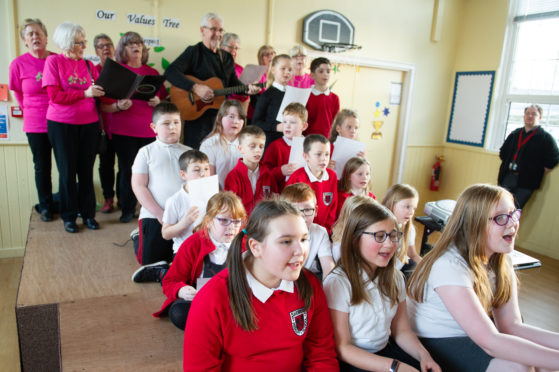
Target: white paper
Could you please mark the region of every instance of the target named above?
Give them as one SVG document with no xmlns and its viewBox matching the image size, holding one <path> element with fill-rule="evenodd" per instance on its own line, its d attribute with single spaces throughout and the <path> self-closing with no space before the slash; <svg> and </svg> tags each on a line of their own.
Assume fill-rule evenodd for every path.
<svg viewBox="0 0 559 372">
<path fill-rule="evenodd" d="M 210 279 L 213 279 L 210 277 L 208 278 L 198 278 L 197 280 L 196 289 L 197 293 Z"/>
<path fill-rule="evenodd" d="M 336 161 L 335 170 L 339 180 L 342 175 L 344 167 L 348 160 L 352 157 L 356 156 L 360 152 L 365 151 L 365 144 L 361 142 L 351 139 L 339 136 L 334 143 L 334 150 L 331 156 L 331 160 Z"/>
<path fill-rule="evenodd" d="M 213 195 L 219 193 L 219 187 L 218 178 L 217 174 L 212 176 L 206 177 L 188 181 L 187 186 L 192 206 L 197 206 L 200 212 L 199 216 L 192 226 L 197 226 L 202 220 L 206 213 L 206 207 L 209 200 Z"/>
<path fill-rule="evenodd" d="M 311 93 L 311 88 L 305 88 L 307 89 L 293 87 L 291 86 L 286 86 L 286 91 L 280 106 L 276 119 L 277 121 L 282 122 L 283 120 L 283 111 L 288 104 L 296 102 L 301 104 L 305 107 Z"/>
<path fill-rule="evenodd" d="M 262 77 L 267 69 L 267 65 L 259 65 L 249 64 L 244 67 L 242 74 L 238 79 L 244 84 L 251 84 L 259 82 Z"/>
<path fill-rule="evenodd" d="M 300 168 L 305 165 L 305 161 L 303 155 L 303 149 L 304 137 L 293 137 L 290 152 L 289 160 L 289 164 L 294 163 L 298 164 Z"/>
</svg>

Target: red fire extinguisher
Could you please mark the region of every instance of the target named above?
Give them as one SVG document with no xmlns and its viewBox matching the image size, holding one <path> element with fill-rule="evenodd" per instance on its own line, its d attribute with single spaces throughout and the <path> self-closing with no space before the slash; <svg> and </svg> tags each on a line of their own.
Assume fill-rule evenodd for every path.
<svg viewBox="0 0 559 372">
<path fill-rule="evenodd" d="M 436 156 L 436 161 L 432 168 L 431 180 L 430 185 L 430 190 L 434 191 L 438 191 L 439 189 L 439 183 L 441 171 L 441 164 L 443 160 L 444 162 L 444 158 L 441 154 L 441 156 Z"/>
</svg>

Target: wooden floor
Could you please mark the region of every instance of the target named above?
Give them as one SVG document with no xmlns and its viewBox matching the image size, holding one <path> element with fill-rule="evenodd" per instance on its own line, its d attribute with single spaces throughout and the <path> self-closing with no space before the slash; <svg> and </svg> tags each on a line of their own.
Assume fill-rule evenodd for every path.
<svg viewBox="0 0 559 372">
<path fill-rule="evenodd" d="M 559 261 L 527 251 L 524 252 L 542 260 L 542 267 L 518 272 L 521 284 L 520 291 L 520 306 L 526 323 L 559 332 Z M 17 331 L 14 309 L 23 260 L 22 258 L 0 259 L 0 371 L 20 371 Z M 64 353 L 76 364 L 63 366 L 65 370 L 81 370 L 80 362 L 84 361 L 91 362 L 91 358 L 87 355 L 89 350 L 83 346 L 92 330 L 101 325 L 86 321 L 90 312 L 101 312 L 107 308 L 103 303 L 93 299 L 65 303 L 60 309 L 61 334 L 64 338 L 65 332 L 72 331 L 66 339 Z M 101 327 L 111 329 L 127 329 L 131 332 L 106 335 L 103 343 L 93 352 L 104 352 L 124 343 L 124 349 L 133 353 L 134 345 L 134 323 L 124 314 L 106 314 L 107 322 L 129 322 L 129 324 L 108 324 Z M 154 293 L 150 290 L 149 292 L 132 291 L 126 300 L 127 304 L 134 303 L 139 312 L 146 313 L 157 310 L 154 306 L 161 300 L 161 293 L 156 300 L 145 298 L 146 293 Z M 167 321 L 161 322 L 147 316 L 142 318 L 163 335 L 178 331 Z M 108 370 L 127 369 L 120 360 L 105 360 L 103 367 Z M 112 297 L 106 297 L 104 301 L 110 301 L 112 306 L 128 296 L 116 294 Z M 169 369 L 171 366 L 151 365 L 151 370 Z M 147 354 L 142 362 L 149 366 L 153 356 Z M 159 343 L 163 340 L 153 339 L 149 342 Z M 63 228 L 54 222 L 52 228 Z M 78 238 L 83 232 L 70 237 Z M 132 255 L 130 246 L 125 249 Z M 107 225 L 103 225 L 106 230 L 111 228 Z M 180 344 L 180 336 L 175 338 Z M 126 282 L 124 286 L 133 285 Z M 419 228 L 418 235 L 423 231 Z M 127 240 L 124 235 L 122 240 Z M 97 369 L 102 365 L 96 365 Z"/>
</svg>

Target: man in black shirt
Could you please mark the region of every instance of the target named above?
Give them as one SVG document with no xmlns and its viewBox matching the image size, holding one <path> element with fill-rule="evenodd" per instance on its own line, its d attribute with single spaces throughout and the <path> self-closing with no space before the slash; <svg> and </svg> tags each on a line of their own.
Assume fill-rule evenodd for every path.
<svg viewBox="0 0 559 372">
<path fill-rule="evenodd" d="M 539 125 L 543 111 L 539 105 L 532 105 L 525 108 L 524 115 L 524 127 L 514 130 L 506 139 L 500 150 L 501 164 L 498 177 L 498 184 L 507 189 L 514 195 L 516 207 L 522 209 L 534 191 L 540 187 L 543 175 L 555 167 L 559 161 L 559 151 L 556 140 Z"/>
<path fill-rule="evenodd" d="M 176 87 L 193 92 L 205 102 L 211 102 L 214 97 L 213 89 L 206 85 L 194 82 L 184 76 L 191 75 L 202 81 L 217 76 L 222 82 L 224 87 L 243 85 L 236 76 L 233 57 L 228 53 L 219 49 L 223 34 L 223 21 L 220 16 L 214 13 L 208 13 L 203 17 L 200 28 L 202 41 L 188 48 L 172 63 L 168 67 L 165 72 L 166 79 Z M 184 144 L 193 148 L 198 149 L 202 140 L 211 132 L 217 113 L 217 109 L 208 109 L 198 119 L 185 121 L 184 133 Z M 249 84 L 248 94 L 258 93 L 261 89 Z"/>
</svg>

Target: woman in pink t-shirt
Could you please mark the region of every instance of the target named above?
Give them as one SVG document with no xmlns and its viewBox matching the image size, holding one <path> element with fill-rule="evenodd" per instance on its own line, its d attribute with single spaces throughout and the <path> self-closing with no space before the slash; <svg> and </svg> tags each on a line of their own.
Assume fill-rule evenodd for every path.
<svg viewBox="0 0 559 372">
<path fill-rule="evenodd" d="M 61 54 L 47 57 L 41 86 L 47 90 L 49 98 L 47 113 L 47 124 L 48 136 L 54 152 L 59 174 L 60 204 L 60 213 L 63 220 L 65 230 L 71 234 L 79 231 L 76 219 L 80 213 L 86 227 L 93 230 L 99 229 L 99 225 L 95 219 L 95 209 L 96 205 L 93 182 L 93 167 L 96 155 L 99 129 L 99 116 L 94 98 L 104 95 L 103 88 L 93 83 L 98 76 L 98 72 L 92 63 L 83 59 L 83 55 L 86 45 L 85 32 L 81 26 L 70 22 L 64 22 L 57 27 L 52 38 L 62 50 Z"/>
<path fill-rule="evenodd" d="M 53 217 L 53 201 L 51 175 L 51 156 L 52 148 L 47 135 L 47 122 L 46 115 L 49 101 L 47 93 L 42 87 L 43 71 L 46 59 L 51 53 L 47 48 L 47 29 L 39 19 L 25 19 L 20 29 L 20 35 L 28 49 L 28 53 L 20 56 L 13 60 L 9 68 L 9 87 L 13 92 L 23 112 L 23 130 L 27 136 L 29 145 L 33 155 L 35 179 L 39 202 L 35 207 L 43 221 L 51 221 Z"/>
<path fill-rule="evenodd" d="M 118 158 L 119 174 L 119 189 L 122 213 L 119 221 L 125 224 L 134 218 L 137 201 L 131 186 L 131 168 L 137 153 L 140 148 L 154 141 L 156 135 L 150 126 L 152 117 L 153 107 L 159 103 L 161 98 L 165 98 L 167 93 L 163 85 L 157 95 L 148 101 L 140 100 L 122 100 L 108 104 L 104 103 L 102 107 L 103 111 L 112 112 L 111 124 L 110 128 L 114 147 Z M 116 61 L 137 74 L 142 75 L 159 75 L 158 71 L 147 65 L 149 54 L 142 37 L 138 33 L 129 31 L 123 34 L 116 48 Z"/>
<path fill-rule="evenodd" d="M 289 55 L 292 57 L 293 65 L 293 76 L 288 84 L 290 86 L 298 88 L 311 88 L 315 81 L 311 78 L 310 74 L 305 72 L 306 65 L 307 59 L 307 50 L 301 45 L 295 45 L 290 51 Z"/>
</svg>

